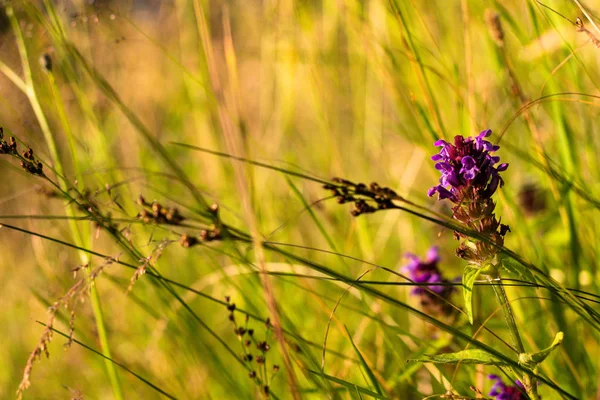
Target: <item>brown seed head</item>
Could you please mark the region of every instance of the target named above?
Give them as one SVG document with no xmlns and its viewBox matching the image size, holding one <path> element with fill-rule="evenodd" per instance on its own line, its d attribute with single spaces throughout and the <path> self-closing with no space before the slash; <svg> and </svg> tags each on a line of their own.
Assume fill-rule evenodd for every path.
<svg viewBox="0 0 600 400">
<path fill-rule="evenodd" d="M 488 28 L 493 39 L 499 47 L 504 47 L 504 34 L 502 26 L 500 20 L 499 15 L 494 11 L 488 8 L 485 12 L 485 18 Z"/>
</svg>

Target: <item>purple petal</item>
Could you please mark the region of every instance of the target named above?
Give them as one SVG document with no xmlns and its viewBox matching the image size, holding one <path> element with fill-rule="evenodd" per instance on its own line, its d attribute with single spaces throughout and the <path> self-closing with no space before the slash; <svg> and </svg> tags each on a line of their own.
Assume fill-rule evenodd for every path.
<svg viewBox="0 0 600 400">
<path fill-rule="evenodd" d="M 475 170 L 471 170 L 467 171 L 464 171 L 463 176 L 466 180 L 473 180 L 476 176 L 477 171 Z"/>
<path fill-rule="evenodd" d="M 453 173 L 443 176 L 444 180 L 450 185 L 454 187 L 459 187 L 463 186 L 463 182 L 461 180 L 459 176 L 457 176 L 453 171 Z"/>
<path fill-rule="evenodd" d="M 490 182 L 485 191 L 485 196 L 489 198 L 490 197 L 494 194 L 497 189 L 497 188 L 500 183 L 500 177 L 496 174 L 495 176 L 494 174 Z"/>
<path fill-rule="evenodd" d="M 501 378 L 498 377 L 498 380 L 493 384 L 491 389 L 489 393 L 490 396 L 498 396 L 504 393 L 506 389 L 506 385 L 502 382 Z"/>
<path fill-rule="evenodd" d="M 452 193 L 450 191 L 443 187 L 439 186 L 437 189 L 437 191 L 439 195 L 439 199 L 441 200 L 454 197 Z"/>
<path fill-rule="evenodd" d="M 489 395 L 493 397 L 497 400 L 521 400 L 522 398 L 521 391 L 518 389 L 523 387 L 520 382 L 516 381 L 517 386 L 507 386 L 498 375 L 488 375 L 488 378 L 494 381 L 494 383 L 491 388 Z"/>
<path fill-rule="evenodd" d="M 495 146 L 491 143 L 489 141 L 478 139 L 478 148 L 481 149 L 491 152 L 496 151 L 499 146 Z"/>
<path fill-rule="evenodd" d="M 417 272 L 411 279 L 416 283 L 429 283 L 432 278 L 432 273 L 428 271 L 417 271 Z M 433 278 L 434 279 L 433 283 L 437 283 L 434 276 Z"/>
<path fill-rule="evenodd" d="M 436 273 L 432 274 L 426 282 L 429 283 L 441 283 L 442 281 L 440 274 Z M 444 286 L 436 285 L 429 285 L 428 288 L 432 291 L 439 294 L 443 292 L 445 288 Z"/>
<path fill-rule="evenodd" d="M 436 169 L 445 171 L 449 172 L 453 170 L 453 169 L 452 165 L 446 162 L 439 162 L 441 163 L 436 163 L 435 166 Z"/>
<path fill-rule="evenodd" d="M 434 142 L 434 146 L 438 147 L 447 145 L 449 143 L 442 139 L 441 139 Z"/>
<path fill-rule="evenodd" d="M 523 389 L 524 389 L 524 386 L 520 380 L 516 380 L 516 382 L 515 382 L 517 386 Z"/>
<path fill-rule="evenodd" d="M 418 295 L 425 294 L 426 292 L 426 290 L 422 287 L 416 287 L 412 289 L 410 293 L 413 295 Z"/>
<path fill-rule="evenodd" d="M 428 286 L 429 290 L 433 292 L 438 294 L 442 294 L 446 288 L 445 286 L 433 285 L 435 286 Z"/>
<path fill-rule="evenodd" d="M 428 251 L 425 258 L 426 262 L 431 263 L 436 263 L 440 261 L 440 259 L 437 246 L 432 246 Z"/>
<path fill-rule="evenodd" d="M 492 134 L 492 130 L 491 129 L 487 129 L 485 130 L 480 132 L 480 134 L 476 137 L 481 138 L 488 137 Z"/>
<path fill-rule="evenodd" d="M 418 266 L 418 265 L 416 266 L 411 264 L 407 264 L 401 268 L 401 272 L 406 275 L 412 276 Z"/>
<path fill-rule="evenodd" d="M 506 163 L 502 163 L 504 164 L 501 164 L 495 169 L 500 172 L 502 171 L 504 171 L 508 168 L 508 164 Z"/>
<path fill-rule="evenodd" d="M 476 163 L 474 159 L 470 156 L 466 156 L 461 159 L 461 162 L 464 168 L 470 169 L 476 166 Z"/>
<path fill-rule="evenodd" d="M 474 179 L 477 174 L 480 170 L 476 167 L 476 163 L 474 159 L 470 156 L 466 156 L 461 159 L 462 166 L 463 165 L 460 171 L 459 171 L 463 176 L 465 179 L 470 180 Z"/>
<path fill-rule="evenodd" d="M 418 256 L 413 253 L 408 252 L 404 254 L 404 257 L 410 259 L 412 261 L 418 262 L 419 260 Z"/>
</svg>

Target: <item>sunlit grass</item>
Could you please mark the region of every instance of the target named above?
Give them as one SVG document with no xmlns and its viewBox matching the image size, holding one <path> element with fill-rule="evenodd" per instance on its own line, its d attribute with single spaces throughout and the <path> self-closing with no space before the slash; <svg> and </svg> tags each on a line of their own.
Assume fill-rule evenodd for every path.
<svg viewBox="0 0 600 400">
<path fill-rule="evenodd" d="M 30 353 L 34 350 L 48 320 L 47 309 L 98 266 L 110 261 L 79 301 L 57 311 L 54 329 L 68 336 L 74 306 L 74 343 L 63 353 L 64 338 L 57 332 L 49 346 L 50 358 L 35 362 L 25 398 L 61 398 L 79 394 L 90 398 L 162 398 L 262 398 L 267 380 L 272 398 L 382 398 L 417 399 L 451 392 L 474 398 L 473 384 L 486 395 L 492 383 L 483 374 L 499 373 L 495 366 L 406 363 L 408 359 L 468 348 L 488 349 L 520 368 L 508 346 L 509 334 L 489 284 L 475 285 L 473 327 L 460 312 L 452 319 L 426 313 L 410 290 L 412 284 L 399 275 L 407 252 L 423 255 L 432 244 L 440 247 L 442 272 L 450 279 L 463 275 L 464 262 L 456 257 L 452 230 L 462 230 L 450 217 L 449 208 L 425 195 L 439 178 L 430 159 L 435 139 L 474 134 L 489 127 L 500 142 L 502 160 L 510 164 L 498 195 L 496 213 L 512 229 L 506 238 L 504 283 L 526 348 L 534 352 L 548 347 L 559 330 L 565 333 L 564 343 L 535 371 L 546 383 L 539 388 L 543 398 L 595 398 L 597 392 L 598 308 L 597 272 L 599 181 L 597 118 L 599 97 L 597 10 L 591 2 L 503 2 L 321 1 L 238 2 L 181 0 L 146 8 L 127 2 L 55 7 L 49 2 L 14 3 L 16 17 L 3 34 L 0 82 L 0 121 L 5 137 L 16 136 L 21 151 L 29 145 L 44 164 L 44 177 L 28 175 L 14 158 L 2 155 L 3 180 L 1 221 L 2 350 L 6 367 L 0 370 L 0 397 L 14 397 Z M 339 205 L 322 186 L 336 176 L 395 189 L 394 208 L 352 218 L 352 204 Z M 139 194 L 165 207 L 165 217 L 140 218 Z M 268 341 L 265 367 L 244 360 L 245 351 L 258 355 L 257 344 Z M 256 332 L 248 348 L 233 330 L 241 326 Z M 185 220 L 167 219 L 167 210 L 176 208 Z M 451 303 L 465 310 L 459 287 Z"/>
</svg>

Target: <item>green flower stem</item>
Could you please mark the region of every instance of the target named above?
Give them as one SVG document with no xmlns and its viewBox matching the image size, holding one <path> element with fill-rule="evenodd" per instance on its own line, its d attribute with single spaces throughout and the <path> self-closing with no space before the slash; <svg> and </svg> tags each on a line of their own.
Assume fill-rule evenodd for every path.
<svg viewBox="0 0 600 400">
<path fill-rule="evenodd" d="M 513 343 L 519 354 L 525 353 L 524 345 L 519 333 L 513 311 L 504 288 L 501 281 L 499 273 L 495 279 L 490 276 L 487 276 L 488 281 L 491 285 L 500 304 L 504 312 L 505 320 L 513 341 Z M 537 392 L 537 385 L 529 374 L 524 374 L 523 383 L 527 393 L 531 400 L 540 400 L 539 394 Z"/>
</svg>

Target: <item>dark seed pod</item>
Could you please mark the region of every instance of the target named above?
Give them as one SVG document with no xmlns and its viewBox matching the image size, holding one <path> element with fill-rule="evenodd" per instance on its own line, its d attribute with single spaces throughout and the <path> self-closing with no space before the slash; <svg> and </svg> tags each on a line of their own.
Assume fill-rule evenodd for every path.
<svg viewBox="0 0 600 400">
<path fill-rule="evenodd" d="M 199 243 L 198 239 L 196 237 L 187 235 L 188 234 L 183 234 L 180 239 L 180 243 L 184 248 L 188 248 L 193 246 Z"/>
<path fill-rule="evenodd" d="M 52 72 L 52 66 L 53 68 L 52 60 L 49 54 L 48 53 L 44 53 L 40 58 L 40 63 L 43 69 L 44 69 L 48 72 Z"/>
<path fill-rule="evenodd" d="M 524 185 L 519 192 L 519 203 L 523 209 L 525 213 L 531 215 L 544 211 L 546 208 L 546 200 L 544 191 L 540 188 L 534 184 L 529 183 Z"/>
</svg>

